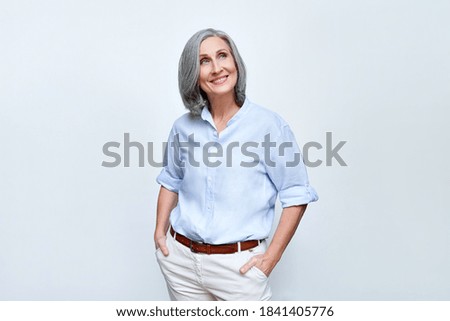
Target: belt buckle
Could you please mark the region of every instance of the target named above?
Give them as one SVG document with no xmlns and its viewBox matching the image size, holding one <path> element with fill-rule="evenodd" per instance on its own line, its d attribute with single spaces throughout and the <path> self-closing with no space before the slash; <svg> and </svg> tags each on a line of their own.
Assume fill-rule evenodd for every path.
<svg viewBox="0 0 450 321">
<path fill-rule="evenodd" d="M 189 247 L 191 252 L 194 253 L 198 253 L 198 251 L 196 251 L 193 247 L 194 243 L 198 243 L 200 242 L 195 242 L 191 240 L 190 241 L 190 245 Z"/>
<path fill-rule="evenodd" d="M 203 244 L 203 242 L 197 242 L 190 240 L 190 242 L 189 247 L 191 252 L 195 253 L 199 253 L 199 251 L 196 251 L 193 247 L 194 243 L 201 244 Z"/>
</svg>

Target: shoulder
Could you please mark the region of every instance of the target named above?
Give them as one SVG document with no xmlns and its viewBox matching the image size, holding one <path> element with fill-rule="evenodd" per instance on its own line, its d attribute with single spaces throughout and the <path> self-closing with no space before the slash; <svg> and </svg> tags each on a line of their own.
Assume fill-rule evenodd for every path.
<svg viewBox="0 0 450 321">
<path fill-rule="evenodd" d="M 270 109 L 257 104 L 250 101 L 251 107 L 251 118 L 259 127 L 263 127 L 268 129 L 272 132 L 282 132 L 283 128 L 288 126 L 288 123 L 277 113 Z"/>
<path fill-rule="evenodd" d="M 201 118 L 200 116 L 195 116 L 190 113 L 191 112 L 186 112 L 186 113 L 182 115 L 174 121 L 172 130 L 177 133 L 180 132 L 184 131 L 187 129 L 191 129 L 197 125 L 197 126 L 202 123 Z"/>
</svg>

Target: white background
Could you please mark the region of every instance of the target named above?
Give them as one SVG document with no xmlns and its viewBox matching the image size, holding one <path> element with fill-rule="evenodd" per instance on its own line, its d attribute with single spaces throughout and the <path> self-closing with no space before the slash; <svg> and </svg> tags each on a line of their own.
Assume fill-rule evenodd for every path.
<svg viewBox="0 0 450 321">
<path fill-rule="evenodd" d="M 450 5 L 448 1 L 335 1 L 331 0 L 307 1 L 108 1 L 104 0 L 50 1 L 0 1 L 0 295 L 0 300 L 168 300 L 165 284 L 154 256 L 153 233 L 159 168 L 138 166 L 137 149 L 132 150 L 131 167 L 102 168 L 102 161 L 112 161 L 101 152 L 107 141 L 123 142 L 124 133 L 130 133 L 132 141 L 155 142 L 155 160 L 161 160 L 160 143 L 166 139 L 173 121 L 185 112 L 177 88 L 177 62 L 185 43 L 193 33 L 208 26 L 224 30 L 234 39 L 248 68 L 248 98 L 277 112 L 289 122 L 300 145 L 313 140 L 325 145 L 325 132 L 333 132 L 333 145 L 347 140 L 340 154 L 349 166 L 332 165 L 309 168 L 309 176 L 321 199 L 310 205 L 296 235 L 271 277 L 275 300 L 450 300 L 450 222 L 448 206 L 450 178 L 447 128 L 450 103 Z M 325 159 L 325 149 L 311 153 L 311 160 Z"/>
</svg>

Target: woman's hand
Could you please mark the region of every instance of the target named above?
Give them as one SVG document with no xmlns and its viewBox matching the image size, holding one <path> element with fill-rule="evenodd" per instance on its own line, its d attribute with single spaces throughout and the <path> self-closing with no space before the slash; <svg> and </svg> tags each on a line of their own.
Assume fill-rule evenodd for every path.
<svg viewBox="0 0 450 321">
<path fill-rule="evenodd" d="M 245 264 L 240 268 L 240 273 L 244 274 L 248 272 L 252 267 L 256 267 L 257 268 L 261 271 L 268 277 L 274 268 L 278 261 L 270 257 L 265 253 L 263 254 L 259 254 L 254 256 Z"/>
<path fill-rule="evenodd" d="M 307 205 L 300 205 L 298 206 L 285 207 L 282 212 L 280 220 L 271 243 L 264 254 L 254 255 L 246 264 L 241 267 L 240 271 L 243 275 L 254 266 L 261 270 L 268 277 L 278 262 L 295 232 L 306 209 Z"/>
<path fill-rule="evenodd" d="M 155 236 L 155 248 L 157 249 L 159 248 L 165 257 L 169 255 L 168 247 L 167 249 L 166 241 L 167 237 L 164 235 L 159 237 Z"/>
<path fill-rule="evenodd" d="M 164 256 L 168 256 L 169 252 L 166 243 L 166 235 L 170 225 L 169 221 L 169 217 L 172 210 L 176 207 L 178 200 L 178 194 L 167 189 L 161 186 L 158 198 L 157 209 L 157 216 L 155 229 L 154 236 L 154 240 L 156 249 L 160 248 Z"/>
</svg>

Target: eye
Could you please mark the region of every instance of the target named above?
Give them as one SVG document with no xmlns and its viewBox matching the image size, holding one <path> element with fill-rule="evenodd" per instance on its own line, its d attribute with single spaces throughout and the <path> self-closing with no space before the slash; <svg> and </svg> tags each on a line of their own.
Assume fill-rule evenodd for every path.
<svg viewBox="0 0 450 321">
<path fill-rule="evenodd" d="M 226 58 L 227 56 L 227 54 L 223 52 L 221 53 L 219 53 L 218 57 L 222 59 Z"/>
<path fill-rule="evenodd" d="M 208 60 L 210 59 L 204 58 L 200 60 L 200 63 L 201 65 L 206 64 L 210 61 Z"/>
</svg>

